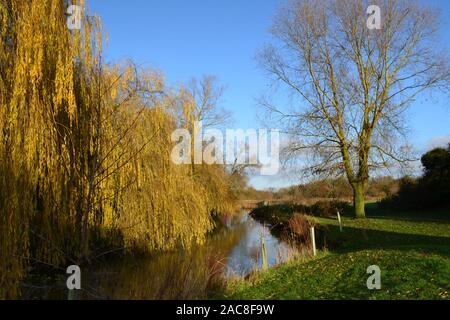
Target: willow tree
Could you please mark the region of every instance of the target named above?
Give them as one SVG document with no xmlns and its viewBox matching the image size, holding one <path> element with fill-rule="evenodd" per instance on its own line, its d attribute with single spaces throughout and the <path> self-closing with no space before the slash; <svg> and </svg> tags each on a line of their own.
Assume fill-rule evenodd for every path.
<svg viewBox="0 0 450 320">
<path fill-rule="evenodd" d="M 25 276 L 30 264 L 35 263 L 61 268 L 69 264 L 79 264 L 115 249 L 167 250 L 181 244 L 187 246 L 204 241 L 208 232 L 213 228 L 211 212 L 224 209 L 232 203 L 225 173 L 221 168 L 199 171 L 200 179 L 193 178 L 189 169 L 171 163 L 170 152 L 172 148 L 171 133 L 179 123 L 185 123 L 188 119 L 173 110 L 174 100 L 180 100 L 181 94 L 166 94 L 162 75 L 156 72 L 140 70 L 132 62 L 124 66 L 104 64 L 102 60 L 103 33 L 99 19 L 82 14 L 82 29 L 70 30 L 67 25 L 66 11 L 69 1 L 53 0 L 0 0 L 0 298 L 18 296 L 18 282 Z M 85 10 L 85 0 L 72 1 Z M 187 100 L 186 110 L 195 106 L 192 100 Z M 208 103 L 208 115 L 213 112 Z"/>
<path fill-rule="evenodd" d="M 261 54 L 263 66 L 274 79 L 288 88 L 292 95 L 293 106 L 290 110 L 278 107 L 265 98 L 264 104 L 278 120 L 282 121 L 292 142 L 287 149 L 290 156 L 306 151 L 312 163 L 306 167 L 314 174 L 329 173 L 345 175 L 353 190 L 355 214 L 359 219 L 365 217 L 364 194 L 370 171 L 409 160 L 401 141 L 404 134 L 402 115 L 407 107 L 423 92 L 445 87 L 449 77 L 448 58 L 442 54 L 443 49 L 436 36 L 440 24 L 436 11 L 411 1 L 391 0 L 372 1 L 358 0 L 322 1 L 312 0 L 290 1 L 276 16 L 272 31 L 276 43 L 266 47 Z M 378 12 L 382 18 L 377 28 Z M 369 5 L 377 5 L 380 11 L 375 9 Z"/>
<path fill-rule="evenodd" d="M 110 202 L 103 201 L 109 193 L 112 178 L 108 165 L 117 161 L 118 147 L 124 145 L 116 143 L 118 130 L 109 134 L 105 125 L 114 120 L 113 105 L 105 106 L 107 96 L 135 76 L 124 76 L 107 83 L 108 75 L 104 70 L 101 59 L 102 34 L 99 19 L 82 16 L 84 27 L 80 30 L 69 30 L 67 26 L 66 1 L 54 0 L 1 0 L 0 5 L 0 237 L 0 296 L 14 295 L 14 284 L 24 275 L 28 262 L 38 262 L 58 267 L 68 261 L 74 262 L 88 256 L 93 232 L 100 227 L 109 227 L 113 224 L 103 216 L 111 209 Z M 84 8 L 84 0 L 72 2 Z"/>
<path fill-rule="evenodd" d="M 0 241 L 2 249 L 0 253 L 0 297 L 4 288 L 8 293 L 12 283 L 22 276 L 27 262 L 31 259 L 42 261 L 48 264 L 57 264 L 65 260 L 64 251 L 61 247 L 66 237 L 70 237 L 72 228 L 68 227 L 76 197 L 70 188 L 72 180 L 63 163 L 68 151 L 64 143 L 71 139 L 66 135 L 61 135 L 59 129 L 68 122 L 73 123 L 77 122 L 77 99 L 83 100 L 84 94 L 75 94 L 77 84 L 75 59 L 81 65 L 92 59 L 81 53 L 83 47 L 86 52 L 91 50 L 82 44 L 89 43 L 91 38 L 90 28 L 82 35 L 71 35 L 66 25 L 65 8 L 62 1 L 54 0 L 36 0 L 32 1 L 2 0 L 0 6 L 0 128 L 1 135 L 0 150 L 0 174 L 2 178 L 0 184 Z"/>
</svg>

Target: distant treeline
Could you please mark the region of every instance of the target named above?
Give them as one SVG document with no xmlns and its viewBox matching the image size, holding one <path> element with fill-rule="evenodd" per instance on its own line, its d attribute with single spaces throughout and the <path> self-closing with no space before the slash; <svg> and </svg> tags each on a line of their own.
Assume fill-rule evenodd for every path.
<svg viewBox="0 0 450 320">
<path fill-rule="evenodd" d="M 300 201 L 312 199 L 352 199 L 353 192 L 351 187 L 345 178 L 337 178 L 335 179 L 326 179 L 275 190 L 260 191 L 253 188 L 248 188 L 241 193 L 241 198 L 245 199 L 264 200 L 277 200 L 279 199 L 293 201 Z M 391 177 L 379 177 L 370 179 L 366 191 L 366 196 L 373 199 L 380 199 L 388 197 L 396 193 L 399 187 L 399 180 Z"/>
<path fill-rule="evenodd" d="M 160 73 L 149 70 L 142 70 L 131 63 L 124 65 L 105 65 L 102 60 L 102 45 L 104 40 L 99 19 L 84 17 L 82 30 L 68 30 L 65 0 L 0 0 L 0 299 L 17 296 L 19 282 L 32 267 L 51 266 L 63 271 L 68 264 L 79 264 L 118 250 L 143 251 L 166 250 L 181 245 L 187 247 L 196 242 L 200 244 L 214 227 L 213 216 L 220 212 L 231 212 L 235 204 L 234 178 L 220 166 L 176 166 L 171 160 L 171 132 L 180 127 L 190 130 L 199 116 L 195 98 L 184 86 L 174 89 L 167 88 Z"/>
</svg>

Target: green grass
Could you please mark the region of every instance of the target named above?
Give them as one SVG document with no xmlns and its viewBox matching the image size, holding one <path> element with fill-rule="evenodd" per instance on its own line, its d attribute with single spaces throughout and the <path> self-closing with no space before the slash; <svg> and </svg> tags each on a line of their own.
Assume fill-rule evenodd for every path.
<svg viewBox="0 0 450 320">
<path fill-rule="evenodd" d="M 360 220 L 344 217 L 342 218 L 343 227 L 343 233 L 340 232 L 338 223 L 336 219 L 314 218 L 320 224 L 321 232 L 318 237 L 318 243 L 327 245 L 331 251 L 341 253 L 366 249 L 395 249 L 399 250 L 422 249 L 431 252 L 439 253 L 445 256 L 450 256 L 450 222 L 446 221 L 439 222 L 433 221 L 405 220 L 386 218 L 371 218 Z"/>
<path fill-rule="evenodd" d="M 314 259 L 293 261 L 289 263 L 255 275 L 245 280 L 239 280 L 229 284 L 223 297 L 231 299 L 449 299 L 450 285 L 450 220 L 425 221 L 432 214 L 424 213 L 427 217 L 422 217 L 418 214 L 411 216 L 396 215 L 392 212 L 376 214 L 370 211 L 369 219 L 357 220 L 347 217 L 343 218 L 344 231 L 340 233 L 337 220 L 332 218 L 314 218 L 320 225 L 318 239 L 320 245 L 326 244 L 328 250 Z M 381 270 L 382 290 L 368 290 L 366 284 L 369 275 L 365 271 L 369 265 L 378 265 Z"/>
<path fill-rule="evenodd" d="M 329 254 L 323 257 L 302 263 L 292 262 L 264 273 L 245 281 L 241 281 L 230 284 L 229 293 L 224 297 L 232 299 L 449 299 L 450 260 L 438 255 L 415 251 L 387 250 L 363 250 L 341 254 Z M 366 268 L 374 264 L 381 267 L 381 290 L 368 290 L 366 284 L 367 279 Z"/>
</svg>

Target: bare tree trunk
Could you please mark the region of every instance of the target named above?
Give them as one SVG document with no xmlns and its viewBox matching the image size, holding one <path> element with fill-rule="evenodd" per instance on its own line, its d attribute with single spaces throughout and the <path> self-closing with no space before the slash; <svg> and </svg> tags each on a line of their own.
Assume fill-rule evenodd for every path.
<svg viewBox="0 0 450 320">
<path fill-rule="evenodd" d="M 352 184 L 352 186 L 354 195 L 353 197 L 355 216 L 357 219 L 364 218 L 366 217 L 365 212 L 365 183 L 363 182 L 359 182 Z"/>
</svg>

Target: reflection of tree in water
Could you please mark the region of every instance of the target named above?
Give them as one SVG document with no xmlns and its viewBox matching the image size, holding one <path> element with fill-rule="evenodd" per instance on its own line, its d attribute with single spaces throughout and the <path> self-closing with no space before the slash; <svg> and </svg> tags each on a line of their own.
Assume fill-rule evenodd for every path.
<svg viewBox="0 0 450 320">
<path fill-rule="evenodd" d="M 188 251 L 178 251 L 158 254 L 147 258 L 127 258 L 118 263 L 105 266 L 88 277 L 94 279 L 91 284 L 104 298 L 125 299 L 186 299 L 206 297 L 209 291 L 220 284 L 220 280 L 226 263 L 226 259 L 232 250 L 242 238 L 246 230 L 245 225 L 237 225 L 230 229 L 223 227 L 211 236 L 210 240 L 203 246 L 196 246 Z"/>
<path fill-rule="evenodd" d="M 264 237 L 266 249 L 268 266 L 272 266 L 284 262 L 296 255 L 297 247 L 292 246 L 287 242 L 282 241 L 275 236 L 271 234 L 270 230 L 268 225 L 263 225 L 251 218 L 245 223 L 246 231 L 242 239 L 233 249 L 229 258 L 226 272 L 227 276 L 232 277 L 234 276 L 239 277 L 245 276 L 261 268 L 262 264 L 262 247 L 261 237 Z"/>
</svg>

